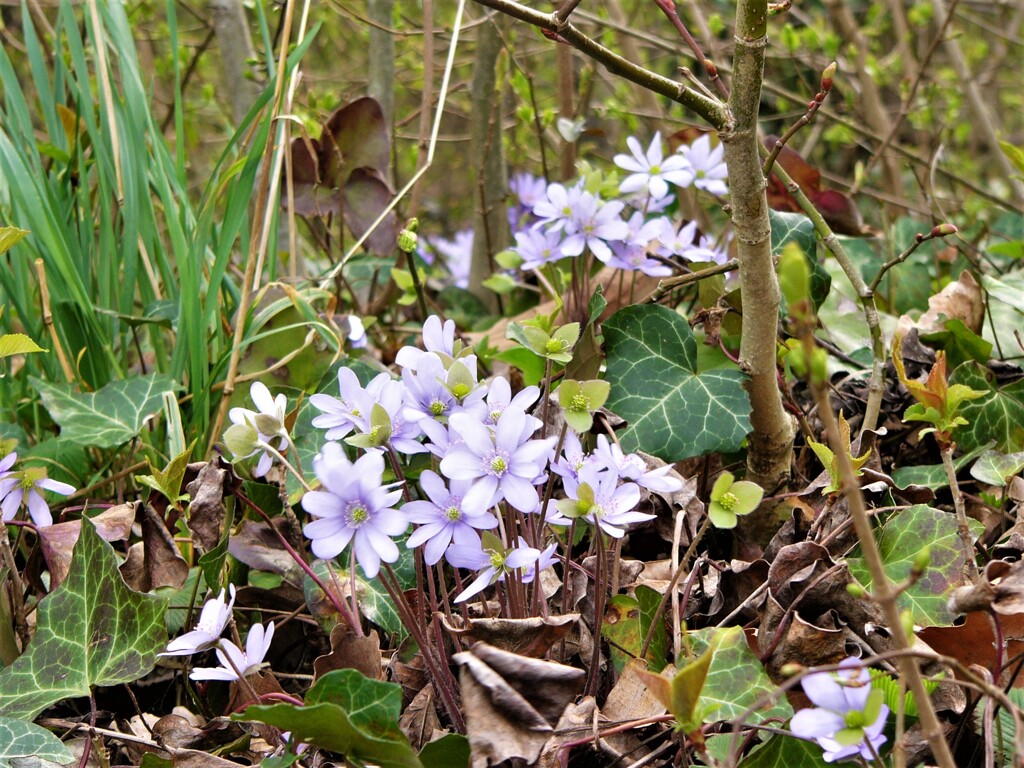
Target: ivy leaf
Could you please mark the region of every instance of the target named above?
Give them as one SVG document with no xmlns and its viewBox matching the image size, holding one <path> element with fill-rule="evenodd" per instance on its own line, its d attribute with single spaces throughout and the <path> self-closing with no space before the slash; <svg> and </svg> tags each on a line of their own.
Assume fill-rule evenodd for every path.
<svg viewBox="0 0 1024 768">
<path fill-rule="evenodd" d="M 706 717 L 706 722 L 726 720 L 738 717 L 760 700 L 767 700 L 767 695 L 777 690 L 765 671 L 760 661 L 750 648 L 742 627 L 731 627 L 726 629 L 709 628 L 688 633 L 687 638 L 694 653 L 700 653 L 716 644 L 712 661 L 702 693 L 702 703 L 713 709 L 713 720 Z M 755 723 L 774 717 L 784 719 L 790 718 L 794 712 L 784 697 L 771 706 L 755 712 L 748 721 Z"/>
<path fill-rule="evenodd" d="M 828 294 L 831 286 L 831 276 L 819 262 L 816 255 L 816 236 L 812 222 L 804 214 L 769 210 L 771 229 L 771 246 L 773 254 L 779 254 L 789 242 L 795 243 L 800 249 L 805 257 L 810 274 L 809 286 L 811 299 L 815 309 L 821 306 Z"/>
<path fill-rule="evenodd" d="M 965 562 L 955 515 L 924 505 L 915 505 L 902 510 L 890 517 L 877 539 L 886 573 L 896 584 L 905 581 L 924 547 L 930 550 L 930 563 L 923 576 L 899 595 L 900 610 L 910 610 L 915 624 L 926 626 L 950 626 L 957 615 L 946 606 L 950 590 L 966 583 L 963 573 Z M 871 587 L 871 576 L 864 559 L 858 555 L 847 559 L 851 574 L 867 588 Z M 984 531 L 983 525 L 977 521 L 968 520 L 975 537 Z"/>
<path fill-rule="evenodd" d="M 765 745 L 755 750 L 740 762 L 739 768 L 826 768 L 832 764 L 824 761 L 822 748 L 818 744 L 791 736 L 778 734 L 773 736 Z"/>
<path fill-rule="evenodd" d="M 59 765 L 66 764 L 74 760 L 74 756 L 61 741 L 44 728 L 22 720 L 0 717 L 0 768 L 21 768 L 29 763 L 27 758 L 37 758 L 39 766 Z"/>
<path fill-rule="evenodd" d="M 152 669 L 167 640 L 163 621 L 165 600 L 133 592 L 121 579 L 113 549 L 98 534 L 91 523 L 82 525 L 68 575 L 58 588 L 39 603 L 37 631 L 26 652 L 0 673 L 0 716 L 32 720 L 44 709 L 64 699 L 88 695 L 93 686 L 107 686 L 137 681 Z"/>
<path fill-rule="evenodd" d="M 251 706 L 232 717 L 236 720 L 262 722 L 291 732 L 296 738 L 361 762 L 367 762 L 386 768 L 422 768 L 422 764 L 398 725 L 402 700 L 401 688 L 398 684 L 372 680 L 353 669 L 340 669 L 328 673 L 320 678 L 307 693 L 304 706 L 283 703 L 266 706 Z"/>
<path fill-rule="evenodd" d="M 636 598 L 626 595 L 616 595 L 610 598 L 602 628 L 602 636 L 611 642 L 611 657 L 617 671 L 621 672 L 630 659 L 639 657 L 643 642 L 651 626 L 654 615 L 660 602 L 660 595 L 653 589 L 644 585 L 636 587 Z M 666 666 L 668 653 L 668 635 L 663 618 L 655 630 L 646 658 L 650 671 L 658 673 Z"/>
<path fill-rule="evenodd" d="M 971 389 L 983 392 L 981 398 L 961 403 L 958 414 L 967 420 L 968 424 L 957 429 L 953 435 L 963 450 L 970 451 L 994 439 L 994 449 L 1008 454 L 1024 450 L 1024 379 L 999 387 L 991 371 L 972 360 L 959 366 L 950 377 L 950 383 L 965 385 Z"/>
<path fill-rule="evenodd" d="M 163 394 L 174 391 L 175 385 L 171 378 L 163 374 L 152 374 L 111 382 L 96 392 L 76 394 L 63 387 L 57 387 L 35 377 L 30 377 L 31 384 L 40 394 L 47 410 L 61 428 L 61 439 L 85 446 L 100 448 L 111 448 L 119 446 L 136 437 L 140 432 L 146 419 L 161 408 Z"/>
<path fill-rule="evenodd" d="M 623 451 L 641 450 L 669 462 L 714 452 L 733 452 L 739 449 L 750 428 L 750 403 L 742 384 L 745 376 L 737 369 L 698 370 L 696 341 L 685 319 L 671 310 L 660 306 L 630 306 L 614 314 L 604 325 L 607 354 L 607 379 L 612 383 L 607 408 L 630 422 L 620 436 Z"/>
</svg>

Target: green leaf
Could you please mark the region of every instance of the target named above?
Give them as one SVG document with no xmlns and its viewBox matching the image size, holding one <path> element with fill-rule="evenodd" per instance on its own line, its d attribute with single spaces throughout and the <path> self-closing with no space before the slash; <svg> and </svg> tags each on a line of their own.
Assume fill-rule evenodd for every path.
<svg viewBox="0 0 1024 768">
<path fill-rule="evenodd" d="M 193 439 L 192 443 L 169 463 L 165 470 L 159 470 L 150 463 L 150 470 L 153 475 L 135 475 L 136 480 L 142 484 L 158 492 L 173 504 L 188 498 L 187 494 L 181 494 L 181 486 L 188 463 L 197 440 Z"/>
<path fill-rule="evenodd" d="M 944 324 L 945 330 L 924 334 L 920 336 L 921 341 L 935 346 L 945 351 L 951 367 L 955 368 L 967 360 L 973 360 L 983 365 L 987 363 L 991 356 L 993 344 L 974 333 L 959 319 L 949 319 Z"/>
<path fill-rule="evenodd" d="M 948 486 L 948 481 L 943 464 L 933 465 L 916 465 L 898 468 L 892 471 L 892 477 L 894 482 L 899 489 L 905 489 L 911 485 L 920 485 L 934 490 Z M 994 441 L 989 442 L 965 454 L 954 460 L 954 469 L 958 472 L 993 445 Z"/>
<path fill-rule="evenodd" d="M 1000 487 L 1005 486 L 1010 479 L 1024 469 L 1024 451 L 1008 454 L 997 451 L 985 451 L 971 467 L 970 474 L 976 479 L 984 483 Z"/>
<path fill-rule="evenodd" d="M 732 719 L 741 715 L 758 701 L 768 701 L 767 696 L 777 690 L 765 671 L 760 661 L 749 647 L 742 627 L 731 627 L 726 629 L 708 628 L 687 633 L 686 639 L 694 653 L 701 653 L 715 641 L 717 645 L 702 693 L 701 702 L 712 708 L 709 716 L 705 717 L 705 723 Z M 759 723 L 768 718 L 788 719 L 794 713 L 786 698 L 782 697 L 772 705 L 755 711 L 749 718 L 748 722 Z"/>
<path fill-rule="evenodd" d="M 817 743 L 786 735 L 776 734 L 763 746 L 754 751 L 739 763 L 739 768 L 825 768 L 834 764 L 825 762 L 822 749 Z"/>
<path fill-rule="evenodd" d="M 0 715 L 31 720 L 47 707 L 64 699 L 88 695 L 93 686 L 108 686 L 136 681 L 151 670 L 167 639 L 163 623 L 165 600 L 130 591 L 121 578 L 113 549 L 97 534 L 93 525 L 83 523 L 68 575 L 58 588 L 39 603 L 37 631 L 26 652 L 10 666 L 0 671 Z"/>
<path fill-rule="evenodd" d="M 21 768 L 33 764 L 26 758 L 36 758 L 42 765 L 51 764 L 65 764 L 75 760 L 74 756 L 63 743 L 47 730 L 32 723 L 0 716 L 0 768 Z"/>
<path fill-rule="evenodd" d="M 957 530 L 957 523 L 955 515 L 924 505 L 916 505 L 902 510 L 891 516 L 878 536 L 878 544 L 886 573 L 895 583 L 903 582 L 908 576 L 920 552 L 927 546 L 930 550 L 930 565 L 923 576 L 898 596 L 900 610 L 910 610 L 914 624 L 925 626 L 950 626 L 957 615 L 947 607 L 947 599 L 951 590 L 966 583 L 963 572 L 965 563 L 964 553 Z M 867 588 L 871 587 L 871 576 L 864 559 L 858 554 L 848 559 L 851 574 Z M 983 524 L 970 519 L 972 534 L 976 536 L 983 532 Z"/>
<path fill-rule="evenodd" d="M 29 337 L 20 333 L 13 333 L 0 335 L 0 358 L 4 358 L 19 354 L 26 354 L 40 352 L 46 352 L 47 350 L 40 347 Z"/>
<path fill-rule="evenodd" d="M 508 363 L 522 372 L 524 384 L 528 386 L 538 384 L 544 378 L 545 364 L 544 359 L 526 347 L 522 346 L 508 349 L 494 355 L 494 359 Z"/>
<path fill-rule="evenodd" d="M 619 437 L 624 451 L 642 450 L 669 462 L 718 451 L 731 452 L 738 450 L 751 428 L 749 420 L 750 402 L 742 386 L 744 375 L 735 369 L 698 370 L 696 342 L 685 319 L 665 306 L 629 306 L 614 314 L 604 325 L 607 354 L 607 377 L 612 386 L 607 407 L 630 423 Z"/>
<path fill-rule="evenodd" d="M 1012 714 L 1004 707 L 999 707 L 994 725 L 994 742 L 997 764 L 1009 768 L 1014 764 L 1013 759 L 1016 753 L 1015 736 L 1015 723 Z M 1013 705 L 1018 708 L 1024 708 L 1024 689 L 1012 688 L 1006 693 Z M 984 735 L 982 729 L 983 723 L 980 718 L 975 718 L 974 723 L 975 732 L 980 736 Z"/>
<path fill-rule="evenodd" d="M 1024 174 L 1024 149 L 1016 146 L 1008 142 L 1000 140 L 999 143 L 1002 152 L 1021 174 Z"/>
<path fill-rule="evenodd" d="M 110 448 L 119 446 L 134 438 L 140 433 L 147 418 L 162 409 L 162 395 L 175 389 L 174 381 L 164 374 L 151 374 L 109 383 L 95 393 L 76 394 L 63 387 L 57 387 L 35 377 L 30 377 L 31 384 L 40 394 L 47 410 L 61 428 L 61 438 L 87 447 Z"/>
<path fill-rule="evenodd" d="M 963 402 L 958 413 L 969 423 L 955 430 L 953 437 L 965 451 L 970 451 L 995 439 L 994 449 L 1008 454 L 1024 450 L 1024 378 L 1000 388 L 992 371 L 970 360 L 955 369 L 949 379 L 949 385 L 961 384 L 984 393 L 980 398 Z"/>
<path fill-rule="evenodd" d="M 5 253 L 27 236 L 31 232 L 12 226 L 0 227 L 0 254 Z"/>
<path fill-rule="evenodd" d="M 781 212 L 770 210 L 769 215 L 772 230 L 771 239 L 771 246 L 773 254 L 779 254 L 789 242 L 795 243 L 803 253 L 810 271 L 809 287 L 811 300 L 815 309 L 821 306 L 829 292 L 831 285 L 831 276 L 819 262 L 816 255 L 817 239 L 812 222 L 803 213 Z"/>
<path fill-rule="evenodd" d="M 636 597 L 617 595 L 610 598 L 602 630 L 602 636 L 610 641 L 612 661 L 617 671 L 621 672 L 630 659 L 639 657 L 642 646 L 660 601 L 660 595 L 650 587 L 641 585 L 636 588 Z M 663 619 L 656 628 L 646 656 L 649 671 L 659 672 L 666 666 L 668 653 L 668 635 Z"/>
<path fill-rule="evenodd" d="M 419 754 L 419 759 L 425 768 L 468 768 L 471 753 L 468 739 L 460 734 L 450 733 L 424 745 Z"/>
<path fill-rule="evenodd" d="M 342 669 L 330 672 L 320 678 L 307 693 L 304 707 L 283 703 L 266 706 L 252 706 L 232 717 L 236 720 L 263 722 L 291 732 L 298 739 L 362 762 L 373 763 L 384 768 L 424 768 L 422 763 L 398 726 L 402 698 L 401 687 L 394 683 L 372 680 L 353 669 Z"/>
<path fill-rule="evenodd" d="M 378 579 L 366 579 L 361 568 L 356 569 L 356 588 L 359 611 L 369 620 L 400 641 L 408 634 L 390 597 Z M 400 541 L 399 545 L 401 554 L 399 560 L 391 565 L 403 588 L 410 588 L 415 584 L 413 552 Z M 335 582 L 347 588 L 350 582 L 350 576 L 347 568 L 335 568 L 332 576 L 331 565 L 322 560 L 315 560 L 312 565 L 313 571 L 328 588 Z M 325 614 L 324 628 L 333 627 L 339 619 L 324 594 L 311 578 L 306 576 L 303 583 L 306 600 L 309 605 L 319 604 L 330 606 L 329 615 Z M 349 552 L 347 548 L 339 557 L 340 561 L 348 564 Z"/>
</svg>

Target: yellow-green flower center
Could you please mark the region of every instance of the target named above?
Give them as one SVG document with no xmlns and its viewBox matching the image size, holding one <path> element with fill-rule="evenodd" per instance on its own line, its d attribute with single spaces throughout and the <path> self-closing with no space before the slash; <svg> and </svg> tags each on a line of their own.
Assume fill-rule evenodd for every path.
<svg viewBox="0 0 1024 768">
<path fill-rule="evenodd" d="M 500 569 L 504 566 L 505 558 L 504 553 L 495 551 L 490 552 L 489 560 L 491 565 L 496 569 Z"/>
<path fill-rule="evenodd" d="M 657 175 L 661 173 L 661 169 L 659 165 L 656 164 L 651 166 L 649 170 L 649 174 L 653 176 Z"/>
<path fill-rule="evenodd" d="M 844 721 L 847 728 L 862 728 L 867 725 L 864 711 L 858 710 L 852 710 L 845 713 Z"/>
<path fill-rule="evenodd" d="M 460 519 L 461 515 L 460 511 L 458 507 L 454 505 L 447 507 L 444 513 L 445 518 L 450 521 L 457 521 Z"/>
<path fill-rule="evenodd" d="M 727 511 L 731 511 L 739 501 L 738 497 L 731 492 L 725 492 L 717 501 L 720 506 Z"/>
<path fill-rule="evenodd" d="M 563 343 L 560 339 L 551 338 L 546 342 L 545 349 L 547 353 L 556 353 L 561 351 L 565 348 Z"/>
<path fill-rule="evenodd" d="M 430 411 L 435 417 L 443 414 L 445 409 L 445 404 L 438 400 L 434 400 L 430 405 Z"/>
<path fill-rule="evenodd" d="M 457 383 L 451 390 L 454 396 L 461 401 L 470 391 L 469 385 L 462 383 Z"/>
<path fill-rule="evenodd" d="M 569 409 L 570 411 L 582 413 L 590 411 L 590 398 L 581 393 L 574 394 L 570 400 Z"/>
<path fill-rule="evenodd" d="M 357 526 L 365 522 L 369 519 L 369 513 L 365 506 L 360 505 L 356 505 L 349 510 L 349 519 L 350 525 Z"/>
<path fill-rule="evenodd" d="M 508 467 L 507 461 L 502 457 L 496 456 L 491 459 L 490 468 L 493 473 L 499 475 L 505 472 Z"/>
</svg>

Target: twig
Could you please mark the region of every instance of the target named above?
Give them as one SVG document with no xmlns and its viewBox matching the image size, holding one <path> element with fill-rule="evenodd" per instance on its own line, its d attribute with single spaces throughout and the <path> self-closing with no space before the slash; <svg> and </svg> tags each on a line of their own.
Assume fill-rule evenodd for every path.
<svg viewBox="0 0 1024 768">
<path fill-rule="evenodd" d="M 870 285 L 869 290 L 874 293 L 886 273 L 891 269 L 906 260 L 911 255 L 925 242 L 937 238 L 955 234 L 958 230 L 955 225 L 946 223 L 935 226 L 928 234 L 917 233 L 913 243 L 900 254 L 883 265 Z"/>
<path fill-rule="evenodd" d="M 675 289 L 704 279 L 735 270 L 739 265 L 739 260 L 731 259 L 723 264 L 710 267 L 676 277 L 668 278 L 660 281 L 655 289 L 638 303 L 642 304 L 657 303 L 663 297 Z"/>
<path fill-rule="evenodd" d="M 821 89 L 808 104 L 807 110 L 775 143 L 763 165 L 762 170 L 766 177 L 770 174 L 778 156 L 789 141 L 801 128 L 811 123 L 830 92 L 832 88 L 837 67 L 837 63 L 833 61 L 823 72 L 821 79 Z"/>
<path fill-rule="evenodd" d="M 719 76 L 717 66 L 709 60 L 688 30 L 680 18 L 672 0 L 654 0 L 655 4 L 659 7 L 675 28 L 681 37 L 707 72 L 710 79 L 723 99 L 729 99 L 729 90 Z"/>
<path fill-rule="evenodd" d="M 565 0 L 562 4 L 552 15 L 552 21 L 555 26 L 555 31 L 558 32 L 568 23 L 568 19 L 571 14 L 580 4 L 582 0 Z"/>
<path fill-rule="evenodd" d="M 976 560 L 976 551 L 971 535 L 965 508 L 964 499 L 956 477 L 956 470 L 953 463 L 953 451 L 955 444 L 951 442 L 944 442 L 940 445 L 942 461 L 953 499 L 958 525 L 958 534 L 964 554 L 969 577 L 974 584 L 978 583 L 980 576 Z"/>
</svg>

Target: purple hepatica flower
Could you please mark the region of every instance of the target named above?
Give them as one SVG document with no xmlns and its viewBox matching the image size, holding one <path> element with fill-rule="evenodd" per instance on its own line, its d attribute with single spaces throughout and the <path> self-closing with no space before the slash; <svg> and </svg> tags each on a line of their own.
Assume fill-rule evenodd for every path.
<svg viewBox="0 0 1024 768">
<path fill-rule="evenodd" d="M 650 257 L 644 248 L 638 245 L 621 242 L 611 242 L 612 256 L 606 261 L 609 267 L 631 271 L 639 271 L 649 276 L 656 277 L 671 276 L 674 271 L 670 266 L 656 259 Z"/>
<path fill-rule="evenodd" d="M 405 389 L 405 417 L 410 420 L 417 420 L 425 418 L 441 421 L 446 419 L 460 403 L 445 385 L 445 370 L 441 359 L 432 353 L 428 353 L 418 359 L 416 368 L 410 367 L 403 368 L 402 379 Z"/>
<path fill-rule="evenodd" d="M 533 211 L 538 221 L 533 227 L 537 228 L 546 225 L 549 231 L 564 231 L 568 234 L 576 231 L 578 227 L 576 211 L 581 197 L 584 193 L 580 182 L 568 189 L 559 183 L 553 183 L 547 186 L 545 197 L 535 204 Z"/>
<path fill-rule="evenodd" d="M 462 288 L 468 287 L 469 275 L 473 249 L 474 233 L 472 229 L 457 232 L 451 240 L 439 237 L 432 238 L 430 242 L 434 248 L 443 258 L 447 269 L 455 286 Z"/>
<path fill-rule="evenodd" d="M 44 469 L 36 467 L 31 467 L 18 471 L 8 471 L 16 459 L 16 454 L 12 453 L 5 457 L 0 464 L 0 514 L 5 522 L 14 518 L 23 501 L 27 504 L 30 517 L 37 527 L 51 526 L 53 519 L 49 507 L 41 492 L 46 490 L 63 495 L 74 493 L 75 488 L 69 484 L 48 478 Z"/>
<path fill-rule="evenodd" d="M 354 430 L 365 431 L 369 429 L 369 418 L 375 398 L 374 394 L 363 388 L 354 372 L 349 368 L 343 367 L 338 370 L 339 398 L 323 394 L 315 394 L 310 397 L 311 404 L 323 413 L 314 417 L 311 423 L 314 427 L 327 429 L 326 440 L 341 440 Z M 389 376 L 381 373 L 370 385 L 375 393 Z"/>
<path fill-rule="evenodd" d="M 535 579 L 537 575 L 553 565 L 554 563 L 559 562 L 560 558 L 555 554 L 558 544 L 557 542 L 553 542 L 539 553 L 536 562 L 523 567 L 521 581 L 524 583 L 530 583 Z M 528 547 L 525 541 L 521 535 L 518 540 L 520 549 Z"/>
<path fill-rule="evenodd" d="M 534 229 L 524 229 L 515 234 L 516 245 L 513 249 L 524 261 L 519 267 L 524 270 L 538 269 L 545 264 L 561 259 L 563 255 L 561 251 L 562 235 L 561 230 L 551 230 L 545 231 Z"/>
<path fill-rule="evenodd" d="M 668 183 L 681 187 L 687 187 L 694 181 L 694 173 L 687 159 L 678 153 L 664 159 L 660 132 L 656 132 L 645 154 L 638 140 L 632 136 L 627 139 L 627 145 L 632 155 L 620 154 L 615 156 L 614 163 L 621 168 L 632 173 L 621 182 L 619 192 L 626 194 L 647 190 L 652 198 L 657 199 L 663 198 L 669 193 Z"/>
<path fill-rule="evenodd" d="M 254 625 L 248 633 L 244 651 L 229 640 L 221 640 L 215 654 L 222 665 L 214 668 L 195 668 L 188 677 L 194 680 L 236 681 L 241 677 L 246 677 L 258 671 L 262 666 L 273 637 L 275 628 L 274 622 L 270 622 L 266 629 L 260 624 Z"/>
<path fill-rule="evenodd" d="M 478 530 L 488 530 L 498 527 L 498 518 L 481 508 L 469 508 L 464 502 L 465 495 L 471 485 L 469 481 L 451 481 L 451 490 L 446 487 L 443 479 L 433 471 L 425 470 L 420 477 L 420 484 L 429 500 L 412 501 L 404 505 L 401 510 L 411 522 L 421 525 L 410 536 L 406 544 L 410 550 L 425 543 L 423 554 L 424 560 L 429 566 L 438 563 L 451 542 L 463 546 L 474 546 L 479 540 Z"/>
<path fill-rule="evenodd" d="M 628 225 L 619 217 L 625 205 L 620 201 L 603 202 L 596 196 L 588 192 L 583 192 L 577 202 L 575 210 L 576 224 L 575 228 L 562 243 L 561 251 L 564 256 L 579 256 L 587 247 L 601 262 L 607 262 L 612 253 L 607 242 L 621 240 L 629 234 Z"/>
<path fill-rule="evenodd" d="M 403 346 L 396 355 L 395 362 L 404 368 L 416 368 L 420 359 L 427 353 L 433 353 L 446 363 L 455 357 L 455 322 L 449 319 L 442 323 L 441 318 L 436 315 L 430 315 L 423 324 L 422 339 L 424 349 L 412 346 Z"/>
<path fill-rule="evenodd" d="M 171 641 L 161 656 L 190 655 L 213 647 L 217 644 L 231 617 L 235 596 L 235 585 L 229 585 L 230 599 L 225 603 L 225 592 L 222 588 L 219 597 L 208 600 L 204 605 L 195 629 Z"/>
<path fill-rule="evenodd" d="M 507 573 L 519 569 L 525 569 L 537 562 L 540 552 L 534 548 L 522 546 L 506 550 L 497 537 L 492 534 L 484 534 L 484 541 L 468 546 L 454 544 L 447 549 L 446 558 L 450 564 L 456 567 L 477 571 L 477 578 L 461 593 L 453 601 L 457 603 L 463 602 L 497 581 L 503 581 Z"/>
<path fill-rule="evenodd" d="M 655 515 L 632 511 L 641 498 L 639 486 L 631 481 L 620 485 L 618 474 L 612 470 L 601 469 L 595 464 L 587 463 L 580 470 L 577 479 L 563 478 L 563 485 L 568 498 L 557 503 L 558 510 L 566 517 L 581 518 L 594 525 L 613 538 L 621 538 L 625 533 L 625 527 L 633 523 L 642 522 L 653 519 Z"/>
<path fill-rule="evenodd" d="M 528 386 L 512 397 L 510 384 L 504 376 L 497 376 L 490 383 L 485 403 L 485 410 L 484 423 L 490 427 L 496 426 L 502 414 L 510 406 L 525 411 L 540 397 L 540 389 L 535 386 Z"/>
<path fill-rule="evenodd" d="M 611 443 L 605 435 L 598 435 L 597 445 L 591 456 L 591 461 L 600 467 L 610 469 L 616 472 L 619 478 L 635 482 L 640 486 L 654 492 L 672 493 L 681 490 L 683 486 L 682 482 L 677 478 L 667 476 L 672 470 L 672 465 L 667 465 L 648 471 L 645 463 L 641 457 L 636 454 L 625 454 L 617 443 Z"/>
<path fill-rule="evenodd" d="M 693 262 L 710 262 L 718 264 L 723 264 L 727 262 L 729 258 L 728 251 L 728 240 L 722 246 L 718 246 L 713 239 L 705 235 L 701 235 L 698 243 L 687 248 L 682 255 L 687 260 Z"/>
<path fill-rule="evenodd" d="M 578 435 L 571 429 L 567 429 L 563 443 L 561 455 L 551 465 L 551 470 L 563 478 L 569 478 L 575 481 L 587 458 Z"/>
<path fill-rule="evenodd" d="M 326 444 L 314 460 L 314 472 L 325 490 L 308 492 L 302 498 L 302 507 L 317 519 L 304 526 L 304 534 L 312 540 L 311 549 L 320 559 L 330 559 L 338 555 L 352 542 L 356 560 L 368 578 L 375 578 L 382 562 L 393 563 L 399 558 L 399 550 L 392 538 L 405 532 L 408 526 L 405 516 L 392 506 L 401 498 L 401 490 L 391 490 L 382 483 L 384 460 L 380 453 L 366 453 L 353 463 L 348 460 L 340 444 L 331 442 Z"/>
<path fill-rule="evenodd" d="M 836 674 L 824 672 L 813 673 L 804 677 L 801 682 L 804 692 L 816 706 L 796 713 L 790 723 L 791 732 L 797 737 L 816 740 L 825 751 L 823 757 L 826 762 L 833 762 L 858 755 L 869 761 L 873 760 L 879 748 L 886 740 L 883 730 L 890 709 L 883 703 L 884 695 L 880 690 L 872 690 L 869 672 L 858 659 L 850 657 L 840 663 L 841 670 Z"/>
<path fill-rule="evenodd" d="M 432 419 L 422 419 L 419 425 L 428 440 L 425 446 L 429 452 L 441 459 L 454 447 L 463 443 L 460 437 L 452 435 L 447 427 Z"/>
<path fill-rule="evenodd" d="M 720 197 L 728 194 L 728 187 L 726 180 L 728 175 L 727 168 L 723 160 L 724 154 L 724 147 L 720 144 L 712 149 L 710 134 L 704 134 L 698 138 L 689 146 L 684 145 L 679 148 L 678 152 L 686 159 L 693 170 L 694 178 L 693 185 L 698 188 Z"/>
<path fill-rule="evenodd" d="M 661 230 L 657 239 L 659 244 L 656 251 L 659 255 L 667 258 L 684 255 L 691 248 L 696 235 L 696 222 L 691 222 L 678 229 L 674 221 L 667 217 L 662 217 L 660 221 Z"/>
<path fill-rule="evenodd" d="M 533 209 L 536 204 L 545 197 L 547 185 L 544 179 L 525 172 L 514 174 L 509 183 L 510 190 L 516 197 L 516 203 L 508 208 L 508 219 L 511 230 L 515 232 L 533 223 Z"/>
<path fill-rule="evenodd" d="M 251 385 L 250 396 L 258 411 L 239 407 L 231 408 L 228 415 L 233 424 L 248 424 L 257 430 L 258 440 L 282 452 L 288 443 L 284 425 L 288 399 L 281 393 L 274 398 L 264 383 L 257 381 Z M 253 472 L 253 477 L 263 477 L 273 466 L 274 457 L 269 451 L 263 450 Z M 278 430 L 273 434 L 268 434 L 260 430 L 257 425 L 257 417 L 270 417 L 259 419 L 260 426 L 275 425 Z M 277 446 L 272 442 L 277 439 Z"/>
<path fill-rule="evenodd" d="M 528 513 L 536 509 L 540 498 L 532 482 L 542 474 L 556 438 L 530 441 L 529 437 L 536 429 L 540 421 L 527 416 L 522 409 L 509 407 L 502 414 L 493 433 L 479 418 L 469 413 L 454 413 L 450 420 L 450 432 L 463 438 L 464 443 L 451 449 L 441 462 L 440 467 L 442 473 L 451 479 L 474 481 L 463 502 L 472 507 L 482 506 L 488 508 L 504 499 L 517 510 Z"/>
</svg>

